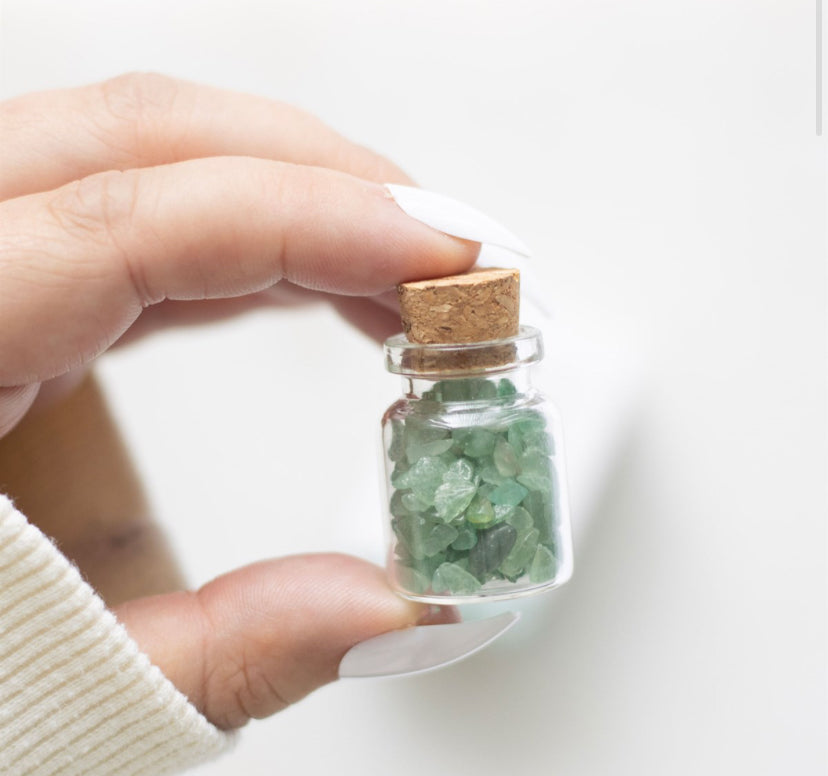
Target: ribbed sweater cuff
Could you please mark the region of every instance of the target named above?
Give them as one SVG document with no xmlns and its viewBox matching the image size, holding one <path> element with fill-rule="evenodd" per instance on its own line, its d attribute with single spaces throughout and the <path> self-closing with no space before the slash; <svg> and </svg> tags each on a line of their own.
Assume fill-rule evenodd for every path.
<svg viewBox="0 0 828 776">
<path fill-rule="evenodd" d="M 234 736 L 214 728 L 161 673 L 138 648 L 80 574 L 38 529 L 28 523 L 5 496 L 0 495 L 0 773 L 12 776 L 158 776 L 178 772 L 216 756 L 231 745 Z"/>
</svg>

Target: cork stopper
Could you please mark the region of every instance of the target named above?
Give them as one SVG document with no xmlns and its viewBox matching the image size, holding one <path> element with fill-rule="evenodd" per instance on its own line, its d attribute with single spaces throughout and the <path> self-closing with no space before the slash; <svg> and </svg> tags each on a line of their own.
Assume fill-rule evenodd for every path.
<svg viewBox="0 0 828 776">
<path fill-rule="evenodd" d="M 487 269 L 472 270 L 466 274 L 400 284 L 398 290 L 403 329 L 409 341 L 424 344 L 446 343 L 453 344 L 490 341 L 516 336 L 519 328 L 519 272 L 515 269 Z"/>
<path fill-rule="evenodd" d="M 488 268 L 472 270 L 466 274 L 400 284 L 398 290 L 403 328 L 408 342 L 424 346 L 406 351 L 402 366 L 414 372 L 439 374 L 487 371 L 512 363 L 516 353 L 514 344 L 496 342 L 518 336 L 519 330 L 519 271 L 515 269 Z M 474 343 L 494 343 L 485 347 L 475 347 Z"/>
</svg>

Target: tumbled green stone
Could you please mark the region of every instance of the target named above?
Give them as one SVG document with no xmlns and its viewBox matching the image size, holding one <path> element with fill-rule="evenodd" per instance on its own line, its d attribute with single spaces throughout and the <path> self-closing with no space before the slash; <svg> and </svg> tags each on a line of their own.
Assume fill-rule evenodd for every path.
<svg viewBox="0 0 828 776">
<path fill-rule="evenodd" d="M 401 499 L 402 507 L 408 512 L 423 512 L 429 505 L 419 499 L 414 493 L 408 492 L 404 492 Z"/>
<path fill-rule="evenodd" d="M 472 528 L 468 526 L 463 526 L 459 528 L 457 537 L 450 545 L 453 550 L 464 551 L 471 549 L 477 542 L 477 532 Z"/>
<path fill-rule="evenodd" d="M 413 559 L 422 560 L 426 555 L 423 543 L 424 537 L 429 533 L 435 522 L 420 515 L 412 514 L 407 514 L 392 521 L 392 527 L 399 542 Z"/>
<path fill-rule="evenodd" d="M 510 479 L 495 488 L 489 495 L 489 500 L 494 504 L 517 506 L 529 492 L 527 488 L 515 481 Z"/>
<path fill-rule="evenodd" d="M 506 434 L 506 440 L 511 447 L 517 457 L 523 450 L 523 437 L 515 423 L 514 423 L 508 427 Z"/>
<path fill-rule="evenodd" d="M 458 531 L 454 528 L 443 523 L 439 523 L 431 528 L 423 540 L 423 547 L 425 556 L 432 557 L 438 553 L 443 551 L 458 537 Z"/>
<path fill-rule="evenodd" d="M 405 504 L 405 497 L 411 495 L 409 492 L 405 491 L 396 490 L 390 499 L 389 508 L 390 513 L 395 517 L 400 517 L 407 514 L 412 510 L 408 509 Z"/>
<path fill-rule="evenodd" d="M 519 537 L 523 537 L 535 528 L 533 519 L 529 512 L 521 506 L 518 506 L 513 508 L 505 520 L 516 529 Z"/>
<path fill-rule="evenodd" d="M 444 475 L 444 481 L 447 482 L 454 479 L 469 481 L 474 477 L 474 466 L 467 458 L 459 458 L 449 465 Z"/>
<path fill-rule="evenodd" d="M 481 586 L 480 581 L 473 575 L 459 566 L 455 563 L 443 563 L 435 570 L 432 580 L 432 589 L 439 594 L 447 592 L 453 595 L 467 595 L 476 592 Z"/>
<path fill-rule="evenodd" d="M 548 548 L 543 545 L 539 545 L 531 564 L 529 572 L 529 580 L 533 583 L 540 583 L 552 579 L 556 572 L 557 564 L 555 556 Z"/>
<path fill-rule="evenodd" d="M 547 492 L 551 491 L 551 466 L 549 458 L 539 450 L 531 449 L 525 451 L 519 458 L 519 473 L 516 480 L 529 489 L 535 491 Z"/>
<path fill-rule="evenodd" d="M 495 486 L 484 482 L 478 484 L 477 496 L 483 499 L 488 499 L 490 494 L 495 488 Z"/>
<path fill-rule="evenodd" d="M 422 443 L 410 442 L 406 444 L 406 456 L 410 463 L 414 463 L 419 459 L 426 456 L 438 456 L 452 448 L 453 442 L 452 438 L 446 438 Z"/>
<path fill-rule="evenodd" d="M 480 580 L 485 581 L 491 573 L 495 571 L 513 547 L 517 538 L 517 531 L 507 523 L 502 523 L 485 530 L 478 532 L 478 540 L 476 544 L 469 552 L 469 571 Z"/>
<path fill-rule="evenodd" d="M 490 579 L 505 579 L 515 582 L 528 574 L 534 583 L 552 578 L 556 570 L 555 548 L 555 470 L 550 458 L 554 443 L 546 428 L 545 416 L 512 400 L 518 391 L 509 379 L 462 378 L 441 380 L 422 396 L 424 401 L 402 420 L 392 419 L 387 457 L 395 464 L 390 479 L 394 490 L 390 498 L 391 525 L 396 538 L 395 552 L 399 583 L 410 593 L 438 592 L 469 596 Z M 435 424 L 452 420 L 451 414 L 441 418 L 434 402 L 456 402 L 466 425 L 452 429 Z M 489 421 L 486 406 L 478 426 L 466 418 L 475 405 L 462 407 L 463 402 L 490 401 L 497 419 Z"/>
<path fill-rule="evenodd" d="M 500 397 L 506 397 L 515 395 L 518 392 L 515 386 L 508 378 L 503 378 L 498 381 L 497 390 L 497 395 Z"/>
<path fill-rule="evenodd" d="M 511 505 L 499 504 L 493 506 L 495 517 L 495 522 L 502 522 L 509 519 L 508 518 L 514 511 L 516 507 Z"/>
<path fill-rule="evenodd" d="M 389 459 L 395 463 L 402 460 L 405 456 L 405 427 L 402 421 L 395 419 L 391 421 L 391 440 L 389 445 L 388 454 Z"/>
<path fill-rule="evenodd" d="M 398 489 L 404 489 L 408 487 L 407 484 L 408 481 L 407 474 L 410 468 L 407 464 L 403 465 L 398 462 L 391 474 L 390 481 L 393 486 Z"/>
<path fill-rule="evenodd" d="M 499 570 L 504 576 L 513 581 L 520 577 L 530 564 L 535 556 L 538 545 L 539 531 L 533 528 L 522 536 L 519 535 L 512 549 L 499 566 Z"/>
<path fill-rule="evenodd" d="M 423 398 L 440 402 L 452 402 L 486 400 L 497 396 L 497 387 L 492 381 L 480 378 L 467 378 L 465 379 L 449 379 L 440 381 L 433 386 L 433 388 L 423 394 Z"/>
<path fill-rule="evenodd" d="M 536 410 L 526 410 L 514 424 L 520 431 L 524 435 L 528 433 L 543 430 L 546 426 L 546 418 L 542 413 Z"/>
<path fill-rule="evenodd" d="M 484 528 L 489 526 L 495 522 L 495 514 L 494 509 L 490 501 L 486 498 L 482 498 L 478 495 L 471 502 L 465 512 L 465 519 L 470 523 L 477 528 Z"/>
<path fill-rule="evenodd" d="M 397 487 L 408 487 L 419 500 L 428 504 L 433 504 L 437 490 L 442 483 L 444 475 L 448 468 L 442 460 L 436 457 L 426 456 L 418 460 L 405 474 Z"/>
<path fill-rule="evenodd" d="M 494 463 L 490 461 L 485 461 L 478 471 L 480 478 L 485 482 L 494 485 L 501 485 L 507 478 L 499 472 Z"/>
<path fill-rule="evenodd" d="M 537 450 L 548 456 L 554 453 L 554 446 L 552 438 L 545 430 L 539 430 L 526 433 L 522 437 L 523 445 L 525 451 L 533 450 Z"/>
<path fill-rule="evenodd" d="M 537 492 L 531 492 L 521 504 L 533 517 L 536 526 L 540 532 L 540 542 L 551 546 L 554 542 L 556 527 L 556 521 L 553 502 L 553 498 L 548 494 Z"/>
<path fill-rule="evenodd" d="M 474 483 L 466 479 L 456 477 L 448 479 L 437 488 L 434 497 L 434 503 L 438 516 L 444 520 L 449 521 L 462 514 L 468 506 L 475 494 L 477 489 Z"/>
<path fill-rule="evenodd" d="M 500 474 L 505 477 L 513 477 L 517 474 L 518 468 L 517 457 L 513 448 L 505 439 L 499 438 L 496 443 L 493 454 L 493 461 L 495 466 Z"/>
<path fill-rule="evenodd" d="M 464 446 L 464 454 L 472 458 L 481 458 L 492 455 L 498 436 L 487 429 L 481 428 L 472 430 L 467 439 Z"/>
<path fill-rule="evenodd" d="M 426 592 L 429 588 L 431 584 L 430 576 L 426 575 L 417 569 L 411 567 L 400 563 L 397 567 L 397 579 L 402 588 L 409 593 L 420 594 Z"/>
</svg>

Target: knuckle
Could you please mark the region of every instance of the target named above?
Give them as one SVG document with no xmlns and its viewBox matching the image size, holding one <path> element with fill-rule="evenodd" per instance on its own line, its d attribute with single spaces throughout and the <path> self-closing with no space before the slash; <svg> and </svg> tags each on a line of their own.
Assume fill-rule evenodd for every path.
<svg viewBox="0 0 828 776">
<path fill-rule="evenodd" d="M 99 243 L 117 242 L 117 234 L 124 224 L 133 217 L 138 197 L 138 176 L 132 172 L 107 171 L 82 178 L 58 189 L 49 196 L 47 208 L 58 226 L 71 237 L 79 237 Z"/>
<path fill-rule="evenodd" d="M 161 74 L 145 72 L 132 72 L 105 81 L 100 85 L 105 106 L 116 120 L 133 125 L 152 124 L 167 116 L 177 100 L 180 90 L 180 83 L 172 78 Z"/>
<path fill-rule="evenodd" d="M 158 300 L 142 270 L 142 263 L 131 254 L 127 237 L 134 224 L 141 199 L 142 175 L 139 171 L 123 171 L 111 170 L 85 177 L 52 192 L 45 204 L 45 208 L 59 232 L 59 240 L 100 248 L 120 262 L 127 284 L 143 308 Z"/>
</svg>

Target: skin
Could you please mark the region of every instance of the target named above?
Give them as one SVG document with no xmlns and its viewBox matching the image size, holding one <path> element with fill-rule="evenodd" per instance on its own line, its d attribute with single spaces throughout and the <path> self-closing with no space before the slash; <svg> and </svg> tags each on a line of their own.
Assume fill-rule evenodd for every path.
<svg viewBox="0 0 828 776">
<path fill-rule="evenodd" d="M 1 487 L 79 565 L 144 651 L 213 723 L 229 729 L 282 709 L 335 677 L 340 658 L 353 644 L 392 629 L 454 619 L 455 614 L 405 602 L 388 589 L 381 569 L 344 555 L 308 555 L 263 561 L 221 576 L 196 591 L 186 591 L 147 504 L 103 399 L 87 369 L 106 349 L 164 328 L 230 316 L 257 306 L 331 302 L 352 324 L 380 340 L 400 327 L 389 295 L 396 283 L 463 272 L 473 264 L 480 246 L 446 236 L 406 216 L 382 187 L 383 182 L 412 183 L 393 163 L 341 137 L 313 117 L 285 104 L 146 74 L 133 74 L 86 87 L 21 96 L 0 105 L 0 438 Z"/>
</svg>

